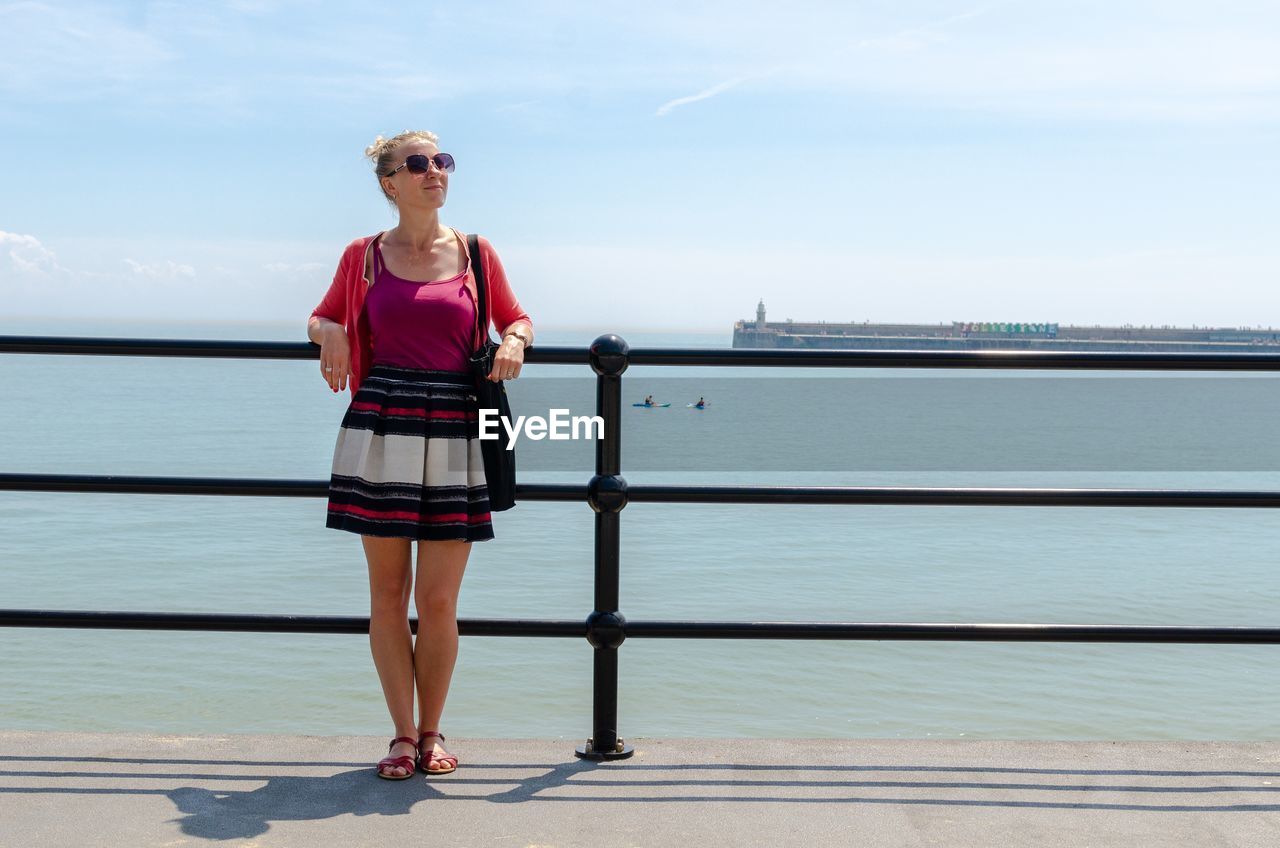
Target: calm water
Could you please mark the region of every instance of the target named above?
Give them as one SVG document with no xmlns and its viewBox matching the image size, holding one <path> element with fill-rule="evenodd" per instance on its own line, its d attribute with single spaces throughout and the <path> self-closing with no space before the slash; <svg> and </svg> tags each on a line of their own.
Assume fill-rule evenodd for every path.
<svg viewBox="0 0 1280 848">
<path fill-rule="evenodd" d="M 622 610 L 631 619 L 917 621 L 1276 625 L 1280 598 L 1280 516 L 1269 510 L 669 505 L 631 504 L 622 515 Z M 1268 431 L 1280 402 L 1275 377 L 891 371 L 837 374 L 635 367 L 624 378 L 628 403 L 655 393 L 669 410 L 624 409 L 623 473 L 632 482 L 748 482 L 835 485 L 1152 486 L 1275 489 L 1280 469 Z M 1280 736 L 1274 647 L 634 640 L 621 648 L 620 731 L 623 736 L 1117 738 L 1263 739 Z M 0 492 L 0 607 L 367 615 L 367 576 L 358 536 L 324 528 L 325 500 Z M 329 393 L 314 362 L 6 355 L 7 400 L 0 408 L 0 469 L 11 472 L 190 475 L 327 479 L 335 434 L 350 395 Z M 365 637 L 346 636 L 0 629 L 0 728 L 383 734 L 390 728 Z M 584 641 L 464 637 L 442 725 L 449 736 L 585 738 L 590 732 L 591 649 Z M 584 618 L 591 608 L 593 514 L 586 505 L 525 503 L 495 517 L 496 540 L 474 546 L 460 597 L 460 617 Z M 298 325 L 93 326 L 5 322 L 0 333 L 302 340 Z M 511 387 L 516 410 L 539 414 L 557 404 L 588 414 L 595 390 L 585 368 L 531 365 Z M 590 445 L 520 442 L 526 480 L 585 481 L 591 470 Z M 729 332 L 720 335 L 624 334 L 632 346 L 728 346 Z M 586 344 L 596 333 L 541 333 L 539 344 Z M 701 393 L 712 402 L 704 412 L 683 408 Z"/>
</svg>

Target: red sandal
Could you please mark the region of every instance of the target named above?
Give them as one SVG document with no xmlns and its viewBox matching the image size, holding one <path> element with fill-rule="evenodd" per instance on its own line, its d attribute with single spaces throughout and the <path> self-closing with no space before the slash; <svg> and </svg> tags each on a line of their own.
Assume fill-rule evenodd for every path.
<svg viewBox="0 0 1280 848">
<path fill-rule="evenodd" d="M 417 756 L 403 755 L 398 757 L 389 756 L 379 761 L 377 765 L 377 775 L 382 778 L 393 780 L 402 780 L 410 778 L 414 775 L 418 765 L 418 760 Z M 389 751 L 398 743 L 408 743 L 418 748 L 418 744 L 411 737 L 395 737 L 389 745 Z M 397 767 L 407 769 L 406 774 L 400 775 L 391 774 L 383 770 Z"/>
<path fill-rule="evenodd" d="M 456 770 L 458 762 L 455 756 L 446 754 L 438 756 L 434 754 L 434 742 L 429 750 L 423 750 L 423 740 L 430 737 L 438 737 L 441 742 L 445 741 L 445 736 L 437 731 L 428 731 L 419 734 L 418 744 L 419 758 L 419 769 L 425 773 L 438 775 L 450 773 Z M 430 768 L 432 763 L 440 763 L 442 767 L 434 769 Z"/>
</svg>

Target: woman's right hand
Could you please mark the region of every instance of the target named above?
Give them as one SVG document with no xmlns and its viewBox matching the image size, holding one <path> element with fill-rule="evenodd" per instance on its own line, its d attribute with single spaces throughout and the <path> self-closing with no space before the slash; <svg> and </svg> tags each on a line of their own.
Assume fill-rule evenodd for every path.
<svg viewBox="0 0 1280 848">
<path fill-rule="evenodd" d="M 345 388 L 350 375 L 350 350 L 349 341 L 343 327 L 334 323 L 325 325 L 322 338 L 320 360 L 321 374 L 335 393 Z"/>
</svg>

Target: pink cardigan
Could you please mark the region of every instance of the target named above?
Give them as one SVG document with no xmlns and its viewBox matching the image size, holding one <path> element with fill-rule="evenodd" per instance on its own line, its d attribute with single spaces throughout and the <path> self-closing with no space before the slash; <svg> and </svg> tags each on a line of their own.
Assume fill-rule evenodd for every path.
<svg viewBox="0 0 1280 848">
<path fill-rule="evenodd" d="M 349 388 L 353 397 L 368 374 L 372 363 L 372 336 L 363 306 L 370 282 L 364 275 L 367 255 L 379 234 L 355 239 L 344 249 L 331 285 L 320 303 L 311 314 L 311 318 L 322 317 L 343 325 L 350 345 L 351 373 Z M 496 251 L 484 236 L 479 236 L 481 259 L 488 284 L 486 330 L 492 323 L 499 334 L 514 322 L 521 321 L 532 326 L 532 322 L 520 305 L 511 289 Z M 475 278 L 469 261 L 465 282 L 474 306 L 478 303 Z M 454 229 L 464 251 L 468 250 L 465 234 Z M 479 348 L 481 337 L 477 329 L 473 334 L 473 349 Z"/>
</svg>

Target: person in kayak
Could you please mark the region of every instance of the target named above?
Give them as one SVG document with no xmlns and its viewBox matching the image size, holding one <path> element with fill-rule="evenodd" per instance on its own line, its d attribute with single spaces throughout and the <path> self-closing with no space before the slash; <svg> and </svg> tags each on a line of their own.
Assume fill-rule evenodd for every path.
<svg viewBox="0 0 1280 848">
<path fill-rule="evenodd" d="M 700 397 L 698 401 L 695 405 L 696 408 L 705 408 L 705 401 L 703 397 Z"/>
<path fill-rule="evenodd" d="M 654 403 L 652 395 L 647 395 L 643 403 L 647 406 L 652 406 Z"/>
</svg>

